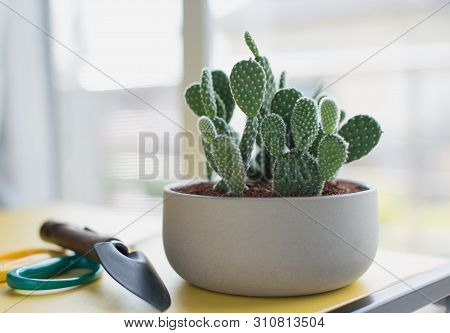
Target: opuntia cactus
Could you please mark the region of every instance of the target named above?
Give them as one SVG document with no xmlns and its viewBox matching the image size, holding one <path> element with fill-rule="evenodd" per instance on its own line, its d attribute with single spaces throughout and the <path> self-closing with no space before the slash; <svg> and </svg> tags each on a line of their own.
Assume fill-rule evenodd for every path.
<svg viewBox="0 0 450 333">
<path fill-rule="evenodd" d="M 275 113 L 282 117 L 289 129 L 290 127 L 290 123 L 293 110 L 295 105 L 298 100 L 302 96 L 301 92 L 294 88 L 283 88 L 279 90 L 274 96 L 271 103 L 271 113 Z"/>
<path fill-rule="evenodd" d="M 273 97 L 276 91 L 276 87 L 275 78 L 272 71 L 270 64 L 268 60 L 265 56 L 261 56 L 258 48 L 253 38 L 247 30 L 244 34 L 244 38 L 246 43 L 250 50 L 253 54 L 255 58 L 255 61 L 259 63 L 262 67 L 264 71 L 266 80 L 264 101 L 263 102 L 260 112 L 261 115 L 264 116 L 268 114 L 270 110 L 270 104 Z"/>
<path fill-rule="evenodd" d="M 201 83 L 200 88 L 201 86 L 201 95 L 202 101 L 204 108 L 205 114 L 210 118 L 214 119 L 217 113 L 217 109 L 215 93 L 213 87 L 212 74 L 207 68 L 202 71 Z"/>
<path fill-rule="evenodd" d="M 270 153 L 274 156 L 278 158 L 283 156 L 285 148 L 286 132 L 286 126 L 283 120 L 279 115 L 275 114 L 270 114 L 264 118 L 261 124 L 260 128 L 263 142 L 266 147 Z"/>
<path fill-rule="evenodd" d="M 209 143 L 213 143 L 212 142 L 217 135 L 216 127 L 210 119 L 211 118 L 205 117 L 207 116 L 203 116 L 199 118 L 198 123 L 198 127 L 200 131 L 205 142 Z"/>
<path fill-rule="evenodd" d="M 365 115 L 355 116 L 342 125 L 345 119 L 346 113 L 332 98 L 323 92 L 323 83 L 318 87 L 311 98 L 305 97 L 298 89 L 286 87 L 286 71 L 281 73 L 277 90 L 273 73 L 267 58 L 261 54 L 252 36 L 246 31 L 244 38 L 254 58 L 238 62 L 232 69 L 230 79 L 223 71 L 204 69 L 201 74 L 200 81 L 189 85 L 185 92 L 186 104 L 199 117 L 198 124 L 206 159 L 208 179 L 212 179 L 215 173 L 221 177 L 214 188 L 229 195 L 239 196 L 245 191 L 247 181 L 272 181 L 272 194 L 282 196 L 311 196 L 320 195 L 325 181 L 332 181 L 343 164 L 359 159 L 369 153 L 377 144 L 382 133 L 380 126 L 372 117 Z M 247 118 L 242 137 L 229 125 L 236 103 Z"/>
<path fill-rule="evenodd" d="M 256 116 L 260 110 L 264 99 L 266 80 L 263 68 L 254 60 L 244 60 L 237 63 L 233 68 L 230 77 L 230 85 L 232 93 L 236 103 L 245 114 L 250 118 Z"/>
<path fill-rule="evenodd" d="M 234 110 L 235 106 L 235 102 L 231 92 L 228 76 L 224 72 L 220 70 L 216 70 L 211 72 L 212 73 L 213 87 L 215 91 L 219 97 L 223 102 L 225 107 L 225 115 L 223 118 L 228 124 L 232 117 Z"/>
<path fill-rule="evenodd" d="M 348 120 L 339 131 L 339 134 L 349 143 L 348 152 L 348 157 L 346 161 L 348 163 L 361 158 L 369 153 L 378 143 L 382 133 L 380 126 L 376 120 L 367 115 L 358 115 Z"/>
<path fill-rule="evenodd" d="M 321 100 L 319 106 L 321 119 L 322 129 L 325 134 L 331 134 L 335 132 L 339 122 L 340 114 L 338 107 L 335 101 L 327 97 L 322 99 Z"/>
<path fill-rule="evenodd" d="M 205 115 L 205 113 L 201 95 L 201 91 L 200 84 L 196 82 L 197 83 L 193 83 L 186 88 L 185 94 L 185 98 L 186 102 L 189 107 L 197 116 L 201 116 Z"/>
<path fill-rule="evenodd" d="M 223 134 L 214 138 L 212 143 L 214 159 L 217 167 L 217 171 L 223 178 L 232 195 L 239 195 L 244 191 L 245 185 L 245 171 L 244 166 L 239 149 L 231 139 Z"/>
<path fill-rule="evenodd" d="M 334 178 L 337 172 L 342 166 L 345 162 L 347 158 L 347 148 L 348 144 L 340 137 L 336 135 L 327 135 L 320 141 L 318 149 L 318 154 L 317 158 L 319 167 L 319 171 L 321 179 L 328 180 Z"/>
<path fill-rule="evenodd" d="M 279 89 L 282 89 L 287 87 L 287 73 L 286 71 L 282 71 L 281 75 L 280 73 L 279 85 Z"/>
<path fill-rule="evenodd" d="M 291 121 L 291 130 L 294 143 L 297 148 L 301 150 L 307 150 L 311 146 L 315 139 L 319 130 L 318 111 L 316 102 L 313 99 L 305 97 L 300 97 L 296 103 L 292 112 Z"/>
<path fill-rule="evenodd" d="M 246 170 L 248 169 L 252 152 L 258 132 L 258 122 L 256 117 L 248 118 L 246 122 L 245 128 L 239 146 L 243 162 Z"/>
<path fill-rule="evenodd" d="M 317 161 L 307 152 L 290 152 L 279 158 L 277 158 L 275 163 L 273 185 L 273 190 L 276 195 L 283 196 L 297 195 L 304 196 L 313 196 L 320 195 L 323 186 L 323 182 L 320 176 Z"/>
</svg>

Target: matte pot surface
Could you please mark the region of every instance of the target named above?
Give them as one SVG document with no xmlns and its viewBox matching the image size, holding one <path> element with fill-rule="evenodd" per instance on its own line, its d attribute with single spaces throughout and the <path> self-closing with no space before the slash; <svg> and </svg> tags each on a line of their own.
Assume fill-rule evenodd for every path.
<svg viewBox="0 0 450 333">
<path fill-rule="evenodd" d="M 244 198 L 228 197 L 212 197 L 179 193 L 173 190 L 183 183 L 167 185 L 164 192 L 163 238 L 166 255 L 172 267 L 185 280 L 197 286 L 214 291 L 232 294 L 254 296 L 290 296 L 312 294 L 333 290 L 347 285 L 359 278 L 369 267 L 376 253 L 378 242 L 378 218 L 376 190 L 363 184 L 368 190 L 355 193 L 331 196 L 311 197 Z"/>
</svg>

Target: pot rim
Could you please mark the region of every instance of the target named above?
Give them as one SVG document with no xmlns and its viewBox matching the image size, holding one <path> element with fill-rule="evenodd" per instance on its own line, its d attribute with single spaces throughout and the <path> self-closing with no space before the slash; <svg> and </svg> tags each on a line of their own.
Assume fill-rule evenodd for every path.
<svg viewBox="0 0 450 333">
<path fill-rule="evenodd" d="M 193 185 L 199 183 L 212 183 L 205 179 L 200 179 L 190 180 L 179 182 L 170 183 L 164 186 L 164 193 L 167 193 L 171 195 L 200 198 L 204 199 L 219 200 L 272 200 L 276 199 L 287 200 L 300 200 L 304 201 L 319 200 L 330 200 L 342 198 L 345 198 L 372 193 L 376 191 L 376 188 L 369 185 L 363 182 L 349 179 L 342 178 L 338 178 L 337 180 L 351 183 L 365 187 L 366 189 L 362 191 L 351 193 L 333 195 L 321 196 L 311 196 L 297 197 L 293 196 L 291 197 L 287 196 L 279 197 L 241 197 L 219 196 L 210 196 L 194 194 L 190 194 L 178 192 L 174 190 L 175 188 L 188 185 Z"/>
</svg>

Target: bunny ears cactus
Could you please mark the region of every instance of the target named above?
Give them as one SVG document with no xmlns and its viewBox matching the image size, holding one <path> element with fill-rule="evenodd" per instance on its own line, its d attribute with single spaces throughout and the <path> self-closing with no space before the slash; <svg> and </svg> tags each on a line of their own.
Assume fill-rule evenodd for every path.
<svg viewBox="0 0 450 333">
<path fill-rule="evenodd" d="M 296 195 L 307 196 L 320 195 L 325 181 L 333 180 L 340 168 L 345 164 L 366 156 L 377 144 L 383 132 L 376 120 L 367 115 L 359 115 L 351 118 L 344 124 L 345 113 L 333 99 L 318 90 L 312 98 L 306 97 L 297 89 L 287 87 L 286 71 L 281 72 L 278 88 L 268 59 L 261 54 L 252 36 L 245 31 L 244 39 L 254 58 L 240 61 L 233 67 L 230 77 L 220 70 L 211 71 L 206 68 L 202 71 L 200 81 L 189 85 L 185 92 L 185 100 L 190 109 L 199 117 L 198 124 L 206 159 L 208 174 L 210 181 L 214 172 L 222 178 L 214 188 L 230 195 L 239 196 L 245 191 L 247 183 L 258 181 L 271 181 L 273 195 L 290 196 Z M 236 105 L 248 117 L 241 137 L 233 130 L 229 124 Z"/>
</svg>

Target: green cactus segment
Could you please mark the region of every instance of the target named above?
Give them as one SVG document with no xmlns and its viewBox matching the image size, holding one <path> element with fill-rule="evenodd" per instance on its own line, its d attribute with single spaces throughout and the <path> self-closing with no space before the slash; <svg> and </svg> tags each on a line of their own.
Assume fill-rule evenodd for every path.
<svg viewBox="0 0 450 333">
<path fill-rule="evenodd" d="M 256 160 L 259 161 L 260 169 L 262 173 L 262 175 L 261 179 L 264 181 L 268 181 L 272 179 L 273 177 L 273 165 L 275 160 L 265 147 L 264 149 L 261 150 L 260 155 L 256 157 Z"/>
<path fill-rule="evenodd" d="M 255 58 L 260 56 L 259 51 L 256 44 L 254 40 L 248 31 L 247 30 L 244 34 L 245 43 L 246 43 L 250 50 L 253 54 Z"/>
<path fill-rule="evenodd" d="M 266 81 L 264 70 L 256 61 L 250 60 L 244 60 L 237 63 L 233 68 L 230 77 L 230 85 L 235 101 L 242 111 L 250 118 L 257 115 L 262 105 L 264 100 Z"/>
<path fill-rule="evenodd" d="M 213 87 L 213 84 L 211 72 L 206 68 L 202 70 L 201 85 L 200 83 L 201 91 L 201 97 L 205 113 L 208 117 L 212 118 L 216 117 L 217 112 L 217 108 L 215 94 Z"/>
<path fill-rule="evenodd" d="M 225 135 L 231 137 L 232 135 L 231 131 L 227 123 L 221 118 L 215 117 L 217 118 L 212 119 L 212 123 L 213 123 L 216 129 L 218 135 Z"/>
<path fill-rule="evenodd" d="M 311 146 L 310 145 L 309 151 L 311 155 L 317 158 L 318 154 L 319 145 L 322 139 L 325 135 L 325 134 L 321 128 L 320 127 L 317 135 L 316 138 Z"/>
<path fill-rule="evenodd" d="M 212 180 L 214 171 L 210 165 L 208 161 L 205 161 L 206 175 L 207 179 L 210 181 Z"/>
<path fill-rule="evenodd" d="M 227 184 L 223 178 L 214 185 L 214 189 L 220 192 L 225 193 L 229 192 L 229 188 Z"/>
<path fill-rule="evenodd" d="M 376 120 L 367 115 L 359 115 L 349 119 L 342 127 L 339 131 L 339 135 L 349 144 L 348 149 L 348 154 L 346 163 L 359 159 L 369 153 L 378 143 L 382 133 L 380 126 Z"/>
<path fill-rule="evenodd" d="M 230 126 L 228 126 L 231 134 L 231 136 L 230 136 L 235 144 L 238 145 L 239 145 L 240 141 L 240 137 L 239 133 L 238 133 Z"/>
<path fill-rule="evenodd" d="M 245 31 L 245 42 L 253 54 L 250 59 L 237 62 L 229 75 L 220 70 L 211 71 L 205 68 L 202 72 L 200 80 L 188 86 L 185 92 L 186 105 L 199 117 L 197 125 L 201 134 L 201 140 L 206 160 L 206 175 L 210 180 L 217 175 L 222 179 L 215 185 L 215 189 L 229 195 L 241 195 L 245 190 L 247 182 L 272 182 L 273 194 L 287 196 L 307 196 L 320 195 L 325 181 L 333 179 L 343 164 L 356 160 L 369 153 L 379 141 L 382 133 L 379 125 L 372 117 L 361 115 L 347 120 L 344 112 L 328 94 L 322 82 L 315 90 L 311 98 L 304 97 L 297 89 L 287 88 L 287 75 L 284 70 L 278 79 L 274 77 L 271 66 L 267 58 L 261 54 L 251 35 Z M 246 116 L 245 128 L 241 136 L 229 124 L 236 106 L 242 110 Z"/>
<path fill-rule="evenodd" d="M 224 119 L 226 122 L 227 111 L 226 113 L 226 108 L 224 103 L 216 91 L 215 94 L 215 99 L 217 110 L 217 117 Z"/>
<path fill-rule="evenodd" d="M 329 180 L 335 177 L 336 174 L 345 162 L 347 157 L 347 143 L 340 137 L 336 135 L 329 135 L 324 137 L 321 141 L 319 145 L 318 152 L 318 160 L 319 170 L 320 176 L 322 180 Z"/>
<path fill-rule="evenodd" d="M 325 134 L 329 135 L 334 134 L 337 130 L 338 123 L 340 115 L 339 109 L 335 101 L 327 97 L 322 99 L 321 100 L 319 105 L 321 120 L 322 128 Z"/>
<path fill-rule="evenodd" d="M 283 196 L 311 196 L 320 195 L 323 187 L 323 182 L 320 177 L 318 165 L 315 159 L 307 152 L 294 153 L 290 152 L 275 160 L 273 180 L 273 191 L 276 195 Z"/>
<path fill-rule="evenodd" d="M 255 142 L 258 132 L 258 124 L 257 117 L 247 119 L 243 134 L 239 146 L 241 154 L 245 169 L 248 169 Z"/>
<path fill-rule="evenodd" d="M 276 91 L 276 84 L 274 76 L 268 60 L 266 57 L 257 57 L 255 60 L 263 67 L 266 79 L 265 93 L 264 100 L 262 105 L 261 112 L 263 116 L 267 115 L 270 111 L 271 102 Z"/>
<path fill-rule="evenodd" d="M 282 117 L 283 120 L 289 129 L 291 120 L 292 112 L 298 99 L 302 97 L 301 92 L 296 89 L 292 88 L 285 88 L 278 91 L 273 98 L 271 104 L 271 113 L 277 114 Z"/>
<path fill-rule="evenodd" d="M 211 120 L 207 117 L 205 116 L 201 116 L 203 117 L 200 117 L 197 123 L 199 129 L 201 133 L 203 138 L 207 143 L 211 143 L 216 136 L 217 136 L 217 132 L 215 126 Z"/>
<path fill-rule="evenodd" d="M 213 170 L 217 173 L 217 168 L 215 163 L 213 154 L 212 149 L 212 143 L 207 143 L 202 137 L 202 142 L 203 148 L 205 155 L 206 161 Z"/>
<path fill-rule="evenodd" d="M 261 134 L 264 145 L 271 154 L 276 157 L 279 157 L 283 156 L 285 148 L 286 126 L 283 120 L 279 115 L 275 114 L 268 114 L 263 120 L 261 124 L 260 129 Z"/>
<path fill-rule="evenodd" d="M 216 137 L 213 142 L 213 154 L 217 169 L 218 174 L 224 179 L 232 195 L 239 195 L 245 190 L 245 173 L 244 166 L 239 149 L 229 137 L 221 135 Z"/>
<path fill-rule="evenodd" d="M 319 129 L 318 114 L 317 105 L 315 101 L 311 98 L 301 97 L 296 103 L 292 114 L 291 121 L 291 131 L 292 137 L 296 147 L 301 150 L 307 150 L 311 146 L 315 139 L 318 133 Z"/>
<path fill-rule="evenodd" d="M 287 73 L 286 71 L 282 71 L 281 76 L 280 74 L 279 85 L 279 89 L 283 89 L 286 88 L 287 84 Z"/>
<path fill-rule="evenodd" d="M 214 89 L 224 103 L 226 112 L 224 118 L 227 123 L 231 120 L 234 110 L 235 106 L 235 102 L 230 88 L 230 83 L 227 75 L 223 71 L 219 70 L 214 70 L 216 71 L 212 71 L 212 75 L 213 85 Z"/>
<path fill-rule="evenodd" d="M 346 112 L 342 109 L 340 109 L 340 115 L 339 124 L 341 124 L 344 120 L 346 116 Z"/>
<path fill-rule="evenodd" d="M 189 107 L 197 116 L 201 116 L 205 115 L 205 113 L 202 100 L 201 92 L 201 88 L 199 83 L 193 83 L 187 87 L 185 91 L 185 98 L 186 102 Z"/>
</svg>

